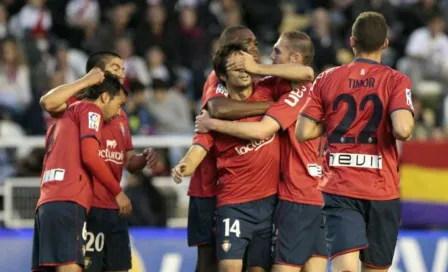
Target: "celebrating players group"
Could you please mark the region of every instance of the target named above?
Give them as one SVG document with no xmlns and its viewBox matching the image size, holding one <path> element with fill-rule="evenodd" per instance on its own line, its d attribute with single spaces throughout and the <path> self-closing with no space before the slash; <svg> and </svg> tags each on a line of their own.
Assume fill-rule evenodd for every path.
<svg viewBox="0 0 448 272">
<path fill-rule="evenodd" d="M 180 183 L 184 176 L 192 175 L 189 190 L 188 245 L 198 247 L 197 271 L 300 271 L 315 272 L 326 271 L 327 259 L 331 260 L 334 272 L 358 271 L 360 259 L 362 271 L 387 271 L 392 262 L 400 221 L 398 160 L 396 140 L 405 141 L 410 139 L 414 123 L 410 81 L 405 75 L 380 64 L 382 52 L 388 45 L 386 21 L 380 13 L 368 12 L 359 15 L 353 26 L 350 41 L 355 57 L 352 63 L 327 70 L 314 79 L 313 69 L 309 67 L 314 55 L 314 46 L 306 33 L 296 31 L 282 33 L 271 53 L 274 65 L 259 64 L 256 38 L 248 28 L 241 26 L 228 27 L 221 35 L 218 49 L 213 58 L 213 70 L 203 88 L 202 114 L 196 118 L 196 134 L 189 150 L 172 172 L 173 181 Z M 56 119 L 47 132 L 45 160 L 41 183 L 41 195 L 36 210 L 32 270 L 65 272 L 94 271 L 128 271 L 131 267 L 131 256 L 126 216 L 133 208 L 118 184 L 124 167 L 131 172 L 154 166 L 156 154 L 148 148 L 141 154 L 134 154 L 126 116 L 120 108 L 126 100 L 127 92 L 123 85 L 123 60 L 113 52 L 98 52 L 90 57 L 86 67 L 89 73 L 78 81 L 57 87 L 41 98 L 41 106 Z"/>
</svg>

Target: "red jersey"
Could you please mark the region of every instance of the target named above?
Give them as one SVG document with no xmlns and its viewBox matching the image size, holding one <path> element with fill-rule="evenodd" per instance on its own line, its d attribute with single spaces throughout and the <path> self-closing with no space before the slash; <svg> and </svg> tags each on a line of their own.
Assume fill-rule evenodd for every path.
<svg viewBox="0 0 448 272">
<path fill-rule="evenodd" d="M 392 133 L 392 124 L 389 116 L 394 110 L 405 109 L 413 112 L 411 93 L 411 82 L 408 77 L 397 71 L 373 61 L 362 59 L 357 59 L 353 63 L 337 67 L 327 71 L 318 76 L 313 86 L 313 91 L 301 114 L 318 122 L 324 120 L 327 132 L 328 147 L 327 160 L 329 171 L 324 173 L 324 179 L 320 186 L 321 191 L 338 195 L 370 200 L 388 200 L 398 198 L 399 192 L 398 157 L 395 138 Z"/>
<path fill-rule="evenodd" d="M 292 202 L 321 206 L 323 203 L 322 195 L 318 188 L 318 184 L 321 179 L 322 173 L 322 167 L 318 159 L 320 139 L 299 143 L 296 138 L 295 131 L 297 117 L 307 98 L 309 96 L 312 85 L 308 84 L 296 88 L 289 93 L 283 95 L 279 101 L 271 106 L 266 114 L 276 120 L 284 132 L 279 133 L 280 137 L 281 155 L 281 169 L 282 179 L 279 185 L 279 189 L 278 194 L 280 199 Z"/>
<path fill-rule="evenodd" d="M 206 134 L 199 134 L 195 136 L 194 143 L 203 146 L 207 151 L 214 146 L 217 157 L 218 178 L 217 187 L 217 206 L 231 204 L 244 203 L 264 198 L 276 193 L 280 176 L 280 164 L 279 139 L 277 133 L 264 140 L 258 141 L 254 140 L 250 141 L 237 138 L 219 133 L 213 132 Z M 260 84 L 256 84 L 253 92 L 247 101 L 262 101 L 271 100 L 276 97 L 276 93 L 290 91 L 292 87 L 288 84 L 282 88 L 273 88 L 269 79 Z M 240 122 L 257 122 L 261 120 L 262 116 L 257 116 L 237 120 Z"/>
<path fill-rule="evenodd" d="M 188 192 L 188 196 L 201 197 L 214 197 L 216 194 L 217 168 L 216 167 L 216 158 L 213 152 L 209 152 L 197 168 L 191 177 Z M 206 83 L 204 85 L 201 103 L 203 109 L 206 108 L 207 103 L 211 98 L 227 96 L 227 92 L 224 86 L 220 84 L 218 79 L 214 71 L 208 76 Z"/>
<path fill-rule="evenodd" d="M 102 113 L 99 107 L 93 103 L 87 102 L 77 102 L 71 106 L 60 116 L 53 123 L 47 131 L 46 140 L 46 153 L 44 158 L 42 175 L 41 180 L 41 190 L 40 197 L 37 204 L 37 208 L 44 203 L 59 201 L 69 201 L 77 203 L 89 210 L 91 206 L 92 198 L 92 183 L 90 175 L 83 166 L 81 155 L 81 139 L 88 137 L 92 137 L 100 141 L 101 137 L 102 119 Z"/>
<path fill-rule="evenodd" d="M 106 163 L 111 170 L 116 180 L 121 181 L 123 171 L 126 161 L 126 152 L 133 150 L 132 138 L 129 129 L 126 113 L 121 110 L 119 115 L 104 124 L 102 132 L 101 148 L 99 151 L 99 155 Z M 118 209 L 118 205 L 116 203 L 115 198 L 103 184 L 94 178 L 93 197 L 92 206 L 95 207 L 109 209 Z"/>
<path fill-rule="evenodd" d="M 120 114 L 112 119 L 104 123 L 102 131 L 101 148 L 99 151 L 99 155 L 105 162 L 111 171 L 117 181 L 121 181 L 123 171 L 126 161 L 126 152 L 132 150 L 133 150 L 132 138 L 129 129 L 127 115 L 123 110 L 120 110 Z M 93 196 L 92 205 L 93 207 L 109 209 L 118 209 L 118 205 L 116 203 L 115 198 L 105 186 L 94 177 L 93 178 Z M 68 106 L 75 102 L 78 98 L 74 97 L 67 101 Z"/>
</svg>

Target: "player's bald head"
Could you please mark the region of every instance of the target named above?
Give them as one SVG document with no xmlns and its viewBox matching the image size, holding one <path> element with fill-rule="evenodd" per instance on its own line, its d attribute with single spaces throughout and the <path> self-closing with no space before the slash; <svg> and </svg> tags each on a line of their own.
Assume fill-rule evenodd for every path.
<svg viewBox="0 0 448 272">
<path fill-rule="evenodd" d="M 386 42 L 387 36 L 387 29 L 388 27 L 384 16 L 379 13 L 375 12 L 362 12 L 356 19 L 352 27 L 352 46 L 359 52 L 373 52 L 384 48 Z"/>
</svg>

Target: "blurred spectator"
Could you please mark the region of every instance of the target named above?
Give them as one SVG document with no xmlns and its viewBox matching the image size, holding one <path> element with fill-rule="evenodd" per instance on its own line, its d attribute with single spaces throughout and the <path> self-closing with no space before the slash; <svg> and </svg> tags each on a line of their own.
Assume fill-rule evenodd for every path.
<svg viewBox="0 0 448 272">
<path fill-rule="evenodd" d="M 149 101 L 149 109 L 155 118 L 157 123 L 157 134 L 161 135 L 174 134 L 183 134 L 187 135 L 193 133 L 193 124 L 189 108 L 189 104 L 185 97 L 176 90 L 170 87 L 169 83 L 157 79 L 153 81 L 152 89 L 153 87 L 153 94 Z"/>
<path fill-rule="evenodd" d="M 189 102 L 184 96 L 175 89 L 174 89 L 166 82 L 159 80 L 153 80 L 153 94 L 149 101 L 149 109 L 155 119 L 157 124 L 156 131 L 157 135 L 191 135 L 193 132 L 193 125 Z M 170 148 L 169 153 L 170 163 L 172 164 L 178 162 L 184 154 L 184 148 Z"/>
<path fill-rule="evenodd" d="M 7 35 L 10 34 L 8 22 L 8 12 L 4 4 L 2 3 L 0 3 L 0 39 L 6 38 Z"/>
<path fill-rule="evenodd" d="M 49 46 L 48 37 L 48 33 L 52 26 L 52 18 L 51 13 L 47 10 L 45 6 L 46 0 L 28 0 L 27 4 L 20 10 L 20 12 L 11 19 L 11 29 L 17 37 L 23 37 L 27 32 L 31 33 L 35 41 L 37 41 L 38 47 L 41 51 L 46 51 Z"/>
<path fill-rule="evenodd" d="M 165 63 L 165 54 L 161 47 L 155 46 L 149 49 L 146 54 L 146 61 L 149 73 L 151 79 L 158 79 L 167 82 L 174 82 L 174 77 L 173 72 Z"/>
<path fill-rule="evenodd" d="M 20 139 L 25 136 L 23 129 L 16 123 L 11 120 L 11 116 L 9 115 L 7 110 L 0 107 L 0 138 L 4 137 L 8 137 L 16 139 Z M 6 178 L 13 176 L 17 170 L 12 166 L 14 166 L 12 161 L 13 155 L 13 150 L 7 149 L 0 149 L 0 183 L 4 182 Z"/>
<path fill-rule="evenodd" d="M 205 34 L 204 30 L 197 26 L 197 17 L 196 10 L 192 8 L 188 7 L 184 7 L 180 13 L 180 42 L 182 46 L 180 50 L 181 62 L 185 67 L 189 67 L 196 70 L 203 68 L 204 63 L 208 58 L 204 59 L 205 56 L 204 53 L 207 49 L 207 43 Z"/>
<path fill-rule="evenodd" d="M 0 70 L 0 105 L 4 106 L 15 115 L 19 115 L 23 113 L 27 106 L 31 103 L 32 97 L 29 74 L 29 70 L 22 52 L 17 41 L 13 38 L 8 38 L 1 41 Z"/>
<path fill-rule="evenodd" d="M 174 25 L 167 21 L 167 17 L 165 9 L 161 4 L 149 6 L 146 13 L 145 19 L 137 29 L 136 34 L 135 47 L 137 54 L 144 57 L 150 47 L 157 46 L 163 48 L 168 57 L 167 62 L 170 64 L 178 63 L 178 49 L 180 45 L 178 41 L 178 32 Z"/>
<path fill-rule="evenodd" d="M 73 82 L 85 74 L 85 64 L 87 61 L 87 57 L 82 51 L 74 49 L 69 48 L 67 42 L 61 41 L 56 45 L 55 52 L 55 58 L 50 59 L 47 64 L 47 72 L 50 77 L 57 71 L 59 72 L 63 72 L 65 76 L 63 84 L 66 83 Z"/>
<path fill-rule="evenodd" d="M 131 134 L 136 135 L 150 135 L 154 134 L 155 121 L 153 117 L 150 113 L 148 109 L 147 98 L 149 96 L 149 92 L 142 83 L 134 80 L 130 84 L 131 96 L 130 94 L 128 98 L 126 104 L 126 111 L 128 115 L 129 125 Z"/>
<path fill-rule="evenodd" d="M 415 85 L 423 80 L 434 80 L 446 83 L 448 82 L 448 64 L 446 60 L 448 57 L 448 36 L 444 33 L 445 25 L 444 18 L 440 15 L 436 14 L 429 21 L 428 26 L 417 29 L 410 36 L 406 49 L 406 57 L 402 59 L 398 65 L 398 68 L 409 76 Z"/>
<path fill-rule="evenodd" d="M 313 12 L 312 25 L 309 30 L 310 36 L 313 42 L 315 49 L 316 53 L 314 57 L 314 62 L 317 72 L 325 70 L 330 67 L 337 65 L 336 54 L 335 42 L 330 28 L 330 20 L 328 12 L 322 8 L 318 8 Z"/>
<path fill-rule="evenodd" d="M 69 26 L 77 28 L 83 28 L 90 25 L 95 24 L 99 21 L 100 13 L 98 1 L 94 0 L 70 0 L 66 7 L 66 20 Z"/>
<path fill-rule="evenodd" d="M 127 178 L 127 185 L 125 192 L 131 201 L 133 206 L 133 211 L 128 220 L 130 226 L 143 226 L 166 227 L 167 223 L 167 204 L 164 197 L 157 188 L 152 185 L 152 177 L 141 174 L 137 175 L 129 175 Z"/>
<path fill-rule="evenodd" d="M 127 37 L 123 37 L 118 39 L 116 43 L 116 49 L 117 53 L 121 56 L 124 61 L 124 65 L 126 78 L 125 81 L 127 82 L 133 80 L 138 80 L 146 86 L 150 84 L 151 79 L 144 60 L 141 57 L 134 55 L 134 51 L 132 39 Z"/>
</svg>

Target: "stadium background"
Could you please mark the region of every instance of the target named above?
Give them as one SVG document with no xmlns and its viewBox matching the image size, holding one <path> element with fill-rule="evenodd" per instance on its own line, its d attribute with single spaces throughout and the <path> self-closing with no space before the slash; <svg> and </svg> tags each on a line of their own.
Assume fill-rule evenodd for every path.
<svg viewBox="0 0 448 272">
<path fill-rule="evenodd" d="M 134 204 L 134 213 L 131 218 L 134 255 L 134 271 L 163 272 L 194 271 L 195 250 L 186 248 L 185 237 L 188 180 L 181 185 L 174 185 L 167 176 L 170 168 L 189 146 L 204 81 L 211 69 L 211 54 L 221 31 L 227 26 L 245 24 L 256 33 L 263 62 L 268 62 L 272 46 L 281 32 L 287 30 L 304 30 L 311 36 L 316 48 L 314 67 L 316 72 L 351 61 L 352 55 L 348 42 L 352 22 L 360 12 L 370 10 L 381 12 L 388 20 L 390 45 L 384 54 L 383 63 L 402 70 L 412 78 L 416 124 L 413 140 L 403 146 L 400 142 L 403 208 L 402 228 L 392 271 L 439 272 L 448 271 L 448 223 L 448 101 L 446 93 L 448 78 L 448 40 L 444 26 L 448 13 L 448 1 L 420 0 L 160 0 L 3 0 L 0 4 L 0 191 L 0 270 L 14 272 L 29 271 L 33 210 L 37 199 L 45 132 L 49 117 L 43 113 L 38 104 L 39 97 L 54 86 L 73 81 L 82 76 L 88 54 L 100 50 L 115 50 L 125 59 L 126 83 L 132 92 L 126 106 L 136 148 L 156 146 L 161 160 L 152 173 L 124 176 L 122 183 Z"/>
</svg>

